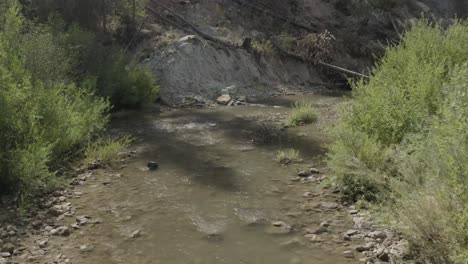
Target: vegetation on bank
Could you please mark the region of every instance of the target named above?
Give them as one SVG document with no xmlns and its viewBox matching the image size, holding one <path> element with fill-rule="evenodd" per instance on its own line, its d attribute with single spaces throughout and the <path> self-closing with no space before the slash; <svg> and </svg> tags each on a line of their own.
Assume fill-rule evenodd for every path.
<svg viewBox="0 0 468 264">
<path fill-rule="evenodd" d="M 48 10 L 47 19 L 37 15 L 37 10 L 21 6 L 17 0 L 8 0 L 0 3 L 0 191 L 20 191 L 24 201 L 32 193 L 53 188 L 59 179 L 57 171 L 71 156 L 75 156 L 90 142 L 94 142 L 107 126 L 109 110 L 126 107 L 137 107 L 155 100 L 158 89 L 156 82 L 148 71 L 139 67 L 133 63 L 129 55 L 116 44 L 102 42 L 109 33 L 98 32 L 86 29 L 76 21 L 62 18 L 61 14 L 53 13 L 54 9 Z M 104 152 L 96 150 L 98 144 L 91 144 L 92 148 L 86 154 L 99 153 L 107 159 L 111 151 L 109 147 L 128 143 L 124 140 L 111 144 L 104 144 Z M 46 14 L 44 8 L 41 14 Z"/>
<path fill-rule="evenodd" d="M 317 120 L 318 116 L 317 110 L 315 108 L 312 104 L 312 103 L 304 101 L 297 101 L 299 102 L 295 102 L 292 106 L 292 110 L 288 118 L 287 122 L 289 126 L 294 126 L 292 127 L 298 126 L 302 124 L 307 124 L 315 122 Z"/>
<path fill-rule="evenodd" d="M 400 44 L 388 48 L 385 55 L 374 71 L 371 80 L 358 82 L 354 85 L 353 98 L 342 111 L 342 119 L 335 129 L 336 141 L 330 146 L 329 165 L 334 170 L 336 186 L 350 199 L 355 201 L 361 199 L 373 202 L 381 214 L 384 222 L 406 236 L 420 256 L 423 263 L 468 263 L 468 21 L 457 21 L 446 29 L 423 20 L 415 23 L 404 35 Z"/>
</svg>

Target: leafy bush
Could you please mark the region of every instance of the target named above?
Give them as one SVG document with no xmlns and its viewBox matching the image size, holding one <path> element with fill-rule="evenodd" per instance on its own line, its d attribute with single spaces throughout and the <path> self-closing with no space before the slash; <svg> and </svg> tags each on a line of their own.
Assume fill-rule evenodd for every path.
<svg viewBox="0 0 468 264">
<path fill-rule="evenodd" d="M 417 21 L 405 35 L 400 44 L 388 48 L 386 54 L 375 70 L 370 80 L 356 83 L 353 90 L 354 99 L 342 111 L 342 119 L 335 129 L 336 141 L 330 147 L 329 164 L 336 174 L 335 184 L 343 193 L 353 200 L 361 198 L 379 202 L 388 224 L 408 238 L 419 252 L 423 262 L 431 263 L 467 263 L 468 259 L 468 140 L 468 101 L 467 97 L 468 79 L 468 21 L 458 21 L 443 31 L 438 25 L 431 25 L 426 21 Z"/>
<path fill-rule="evenodd" d="M 145 104 L 151 103 L 155 101 L 159 88 L 152 74 L 146 69 L 133 65 L 129 55 L 116 47 L 105 47 L 98 44 L 95 44 L 85 59 L 84 57 L 84 69 L 86 69 L 89 75 L 95 76 L 97 83 L 97 94 L 109 99 L 112 105 L 117 108 L 138 108 Z"/>
<path fill-rule="evenodd" d="M 293 126 L 298 126 L 302 124 L 306 124 L 315 122 L 316 121 L 318 116 L 317 112 L 312 104 L 308 102 L 304 101 L 299 101 L 301 102 L 295 102 L 292 107 L 292 111 L 288 119 L 288 125 Z"/>
<path fill-rule="evenodd" d="M 61 161 L 66 154 L 76 146 L 86 141 L 95 133 L 103 129 L 107 122 L 107 117 L 105 113 L 109 110 L 109 104 L 104 100 L 95 96 L 93 92 L 94 87 L 91 83 L 81 87 L 74 84 L 65 84 L 50 81 L 44 84 L 41 77 L 36 80 L 32 81 L 32 74 L 27 70 L 26 63 L 28 54 L 18 47 L 18 40 L 21 40 L 21 33 L 23 29 L 23 18 L 19 12 L 19 5 L 14 1 L 10 1 L 0 9 L 0 21 L 3 26 L 0 30 L 0 100 L 1 104 L 0 123 L 0 187 L 20 188 L 24 194 L 49 186 L 56 178 L 50 167 Z M 47 76 L 43 77 L 47 80 L 53 80 Z"/>
</svg>

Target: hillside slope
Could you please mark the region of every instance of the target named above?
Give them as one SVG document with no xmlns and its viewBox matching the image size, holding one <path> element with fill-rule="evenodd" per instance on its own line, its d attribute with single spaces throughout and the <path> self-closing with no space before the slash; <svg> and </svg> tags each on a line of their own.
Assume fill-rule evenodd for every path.
<svg viewBox="0 0 468 264">
<path fill-rule="evenodd" d="M 299 40 L 328 31 L 334 40 L 327 47 L 313 46 L 313 54 L 320 53 L 323 48 L 329 56 L 321 60 L 359 72 L 366 72 L 373 63 L 375 56 L 380 56 L 388 43 L 397 41 L 408 20 L 423 15 L 435 20 L 466 16 L 468 9 L 464 0 L 383 1 L 307 0 L 280 1 L 276 0 L 251 1 L 239 0 L 199 0 L 185 1 L 165 0 L 150 3 L 149 21 L 153 24 L 146 26 L 151 37 L 139 46 L 145 62 L 159 79 L 161 86 L 161 99 L 171 105 L 203 104 L 210 102 L 220 95 L 226 93 L 236 96 L 248 96 L 247 100 L 252 101 L 276 94 L 324 90 L 333 86 L 319 84 L 328 83 L 345 83 L 350 76 L 328 68 L 279 53 L 271 41 L 279 39 L 278 43 L 295 43 Z M 230 45 L 219 45 L 200 37 L 182 37 L 194 34 L 193 26 L 208 36 L 224 41 Z M 251 48 L 245 48 L 246 39 L 252 42 Z"/>
</svg>

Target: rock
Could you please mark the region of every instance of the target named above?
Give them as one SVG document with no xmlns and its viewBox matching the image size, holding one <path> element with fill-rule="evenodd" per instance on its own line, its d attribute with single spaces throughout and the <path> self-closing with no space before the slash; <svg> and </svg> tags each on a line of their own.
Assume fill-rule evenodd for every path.
<svg viewBox="0 0 468 264">
<path fill-rule="evenodd" d="M 311 173 L 307 171 L 300 171 L 296 174 L 300 177 L 307 177 L 311 175 Z"/>
<path fill-rule="evenodd" d="M 31 224 L 34 229 L 38 229 L 44 224 L 40 221 L 33 221 Z"/>
<path fill-rule="evenodd" d="M 11 243 L 7 242 L 9 243 L 6 243 L 2 246 L 1 251 L 2 252 L 7 252 L 11 254 L 14 252 L 15 248 L 15 246 Z"/>
<path fill-rule="evenodd" d="M 358 210 L 351 210 L 350 209 L 349 214 L 354 215 L 358 214 Z"/>
<path fill-rule="evenodd" d="M 40 256 L 45 255 L 45 251 L 41 249 L 37 249 L 39 250 L 35 250 L 30 253 L 34 256 Z"/>
<path fill-rule="evenodd" d="M 339 206 L 339 204 L 335 202 L 323 202 L 319 205 L 322 205 L 320 206 L 326 209 L 337 209 Z"/>
<path fill-rule="evenodd" d="M 353 219 L 354 225 L 356 229 L 370 229 L 372 226 L 372 224 L 367 220 L 363 217 L 354 217 Z"/>
<path fill-rule="evenodd" d="M 64 226 L 60 226 L 62 227 L 59 227 L 50 231 L 50 234 L 56 236 L 68 236 L 70 235 L 70 231 L 68 227 Z"/>
<path fill-rule="evenodd" d="M 81 253 L 91 252 L 94 248 L 93 246 L 87 245 L 81 245 L 79 248 Z"/>
<path fill-rule="evenodd" d="M 310 198 L 316 196 L 318 195 L 313 194 L 315 193 L 309 192 L 305 192 L 302 196 L 305 198 Z"/>
<path fill-rule="evenodd" d="M 89 219 L 91 219 L 91 217 L 90 216 L 82 215 L 84 216 L 80 216 L 76 217 L 76 221 L 79 226 L 80 226 L 84 225 L 88 223 Z"/>
<path fill-rule="evenodd" d="M 40 248 L 44 248 L 48 246 L 48 241 L 46 240 L 42 240 L 44 241 L 40 241 L 38 244 L 38 245 Z"/>
<path fill-rule="evenodd" d="M 193 40 L 197 38 L 195 35 L 189 35 L 185 36 L 179 39 L 178 42 L 187 42 Z"/>
<path fill-rule="evenodd" d="M 381 239 L 383 240 L 387 238 L 387 234 L 385 232 L 381 231 L 373 231 L 375 232 L 370 232 L 368 235 L 368 237 L 370 237 L 374 239 Z"/>
<path fill-rule="evenodd" d="M 310 168 L 309 171 L 311 174 L 320 174 L 320 171 L 318 169 L 314 168 Z"/>
<path fill-rule="evenodd" d="M 374 247 L 376 243 L 370 242 L 365 245 L 361 245 L 356 247 L 356 251 L 361 252 L 368 251 Z"/>
<path fill-rule="evenodd" d="M 409 242 L 405 240 L 400 240 L 402 241 L 397 241 L 393 243 L 390 247 L 390 254 L 396 257 L 401 259 L 409 255 L 410 251 L 409 246 Z"/>
<path fill-rule="evenodd" d="M 377 251 L 376 255 L 378 259 L 384 262 L 389 262 L 390 260 L 390 256 L 389 258 L 388 250 L 386 249 L 382 249 L 382 248 Z"/>
<path fill-rule="evenodd" d="M 343 256 L 346 258 L 354 258 L 354 254 L 353 251 L 349 250 L 343 252 Z"/>
<path fill-rule="evenodd" d="M 328 229 L 325 227 L 322 226 L 314 230 L 312 234 L 316 234 L 318 235 L 328 232 Z"/>
<path fill-rule="evenodd" d="M 290 233 L 292 230 L 292 226 L 288 225 L 283 222 L 275 222 L 277 223 L 273 223 L 272 226 L 268 227 L 266 231 L 269 234 L 277 235 L 286 234 Z"/>
<path fill-rule="evenodd" d="M 227 94 L 225 94 L 221 95 L 221 96 L 217 98 L 216 102 L 219 104 L 224 105 L 228 105 L 231 100 L 232 100 L 231 96 Z"/>
<path fill-rule="evenodd" d="M 11 256 L 11 253 L 7 252 L 1 252 L 0 255 L 2 258 L 7 258 Z"/>
<path fill-rule="evenodd" d="M 130 238 L 136 238 L 141 236 L 141 231 L 139 230 L 137 230 L 135 231 L 130 234 Z"/>
<path fill-rule="evenodd" d="M 147 164 L 147 168 L 152 171 L 157 170 L 159 168 L 159 164 L 153 161 L 151 161 Z"/>
<path fill-rule="evenodd" d="M 352 229 L 347 231 L 346 230 L 345 235 L 350 237 L 356 235 L 360 233 L 358 230 L 354 230 Z"/>
<path fill-rule="evenodd" d="M 330 221 L 324 221 L 320 223 L 320 226 L 323 227 L 329 227 L 331 223 Z"/>
<path fill-rule="evenodd" d="M 311 242 L 317 242 L 315 243 L 322 242 L 323 242 L 323 240 L 319 235 L 311 234 L 310 237 L 309 236 Z"/>
</svg>

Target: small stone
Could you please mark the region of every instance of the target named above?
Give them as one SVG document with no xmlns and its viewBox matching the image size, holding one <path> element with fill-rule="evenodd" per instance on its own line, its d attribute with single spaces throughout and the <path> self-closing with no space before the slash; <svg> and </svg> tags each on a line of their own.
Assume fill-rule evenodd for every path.
<svg viewBox="0 0 468 264">
<path fill-rule="evenodd" d="M 313 234 L 318 234 L 316 235 L 322 234 L 328 232 L 328 229 L 325 227 L 322 226 L 320 227 L 315 230 L 314 230 Z"/>
<path fill-rule="evenodd" d="M 310 238 L 310 241 L 313 242 L 323 242 L 323 239 L 318 235 L 312 234 Z"/>
<path fill-rule="evenodd" d="M 136 238 L 141 236 L 141 231 L 139 230 L 137 230 L 135 231 L 130 234 L 130 238 Z"/>
<path fill-rule="evenodd" d="M 362 245 L 358 246 L 355 248 L 357 252 L 361 252 L 368 251 L 374 247 L 375 245 L 375 243 L 371 242 L 367 243 L 366 245 Z"/>
<path fill-rule="evenodd" d="M 351 237 L 352 236 L 359 234 L 359 231 L 357 230 L 351 230 L 353 229 L 346 231 L 345 234 L 346 235 Z"/>
<path fill-rule="evenodd" d="M 45 254 L 45 251 L 41 249 L 37 249 L 39 250 L 35 250 L 30 253 L 34 256 L 41 256 Z"/>
<path fill-rule="evenodd" d="M 356 229 L 370 229 L 372 225 L 370 222 L 363 217 L 354 217 L 353 220 L 354 224 Z"/>
<path fill-rule="evenodd" d="M 81 245 L 79 248 L 81 253 L 91 252 L 94 248 L 93 246 L 87 245 Z"/>
<path fill-rule="evenodd" d="M 153 161 L 150 161 L 147 165 L 148 169 L 152 171 L 157 170 L 159 168 L 159 164 Z"/>
<path fill-rule="evenodd" d="M 278 222 L 273 222 L 272 225 L 276 227 L 280 227 L 286 225 L 285 223 L 281 221 L 276 221 Z"/>
<path fill-rule="evenodd" d="M 311 173 L 307 171 L 300 171 L 296 174 L 300 177 L 307 177 L 311 175 Z"/>
<path fill-rule="evenodd" d="M 6 243 L 2 246 L 1 251 L 2 252 L 7 252 L 12 254 L 14 252 L 15 248 L 15 246 L 11 243 L 7 242 L 9 243 Z"/>
<path fill-rule="evenodd" d="M 324 221 L 320 223 L 320 226 L 323 227 L 329 227 L 331 223 L 329 222 L 331 221 Z"/>
<path fill-rule="evenodd" d="M 50 231 L 50 234 L 56 236 L 68 236 L 70 235 L 70 231 L 68 227 L 64 226 L 60 226 L 62 227 L 59 227 Z"/>
<path fill-rule="evenodd" d="M 40 241 L 38 244 L 38 245 L 40 248 L 44 248 L 48 246 L 48 241 L 46 240 L 42 240 L 44 241 Z"/>
<path fill-rule="evenodd" d="M 33 221 L 31 224 L 31 225 L 34 229 L 38 229 L 44 224 L 40 221 Z"/>
<path fill-rule="evenodd" d="M 79 226 L 80 226 L 84 225 L 88 223 L 89 219 L 91 219 L 91 217 L 90 216 L 82 215 L 84 216 L 80 216 L 76 217 L 76 221 Z"/>
<path fill-rule="evenodd" d="M 371 232 L 367 235 L 370 237 L 374 239 L 381 239 L 383 240 L 387 238 L 387 234 L 385 232 L 381 231 L 373 231 L 375 232 Z"/>
<path fill-rule="evenodd" d="M 354 215 L 358 214 L 359 211 L 357 210 L 351 210 L 350 209 L 349 214 Z"/>
<path fill-rule="evenodd" d="M 322 202 L 321 205 L 321 207 L 328 209 L 337 209 L 339 207 L 338 203 L 334 202 Z"/>
<path fill-rule="evenodd" d="M 221 96 L 217 98 L 216 102 L 219 104 L 224 105 L 228 105 L 231 100 L 232 100 L 231 96 L 227 94 L 225 94 L 221 95 Z"/>
<path fill-rule="evenodd" d="M 309 171 L 311 174 L 320 174 L 320 171 L 318 169 L 314 168 L 310 168 Z"/>
<path fill-rule="evenodd" d="M 1 257 L 6 258 L 10 257 L 11 255 L 11 253 L 7 252 L 1 252 L 0 255 Z"/>
<path fill-rule="evenodd" d="M 353 251 L 349 250 L 343 252 L 343 256 L 346 258 L 354 258 L 354 254 Z"/>
</svg>

